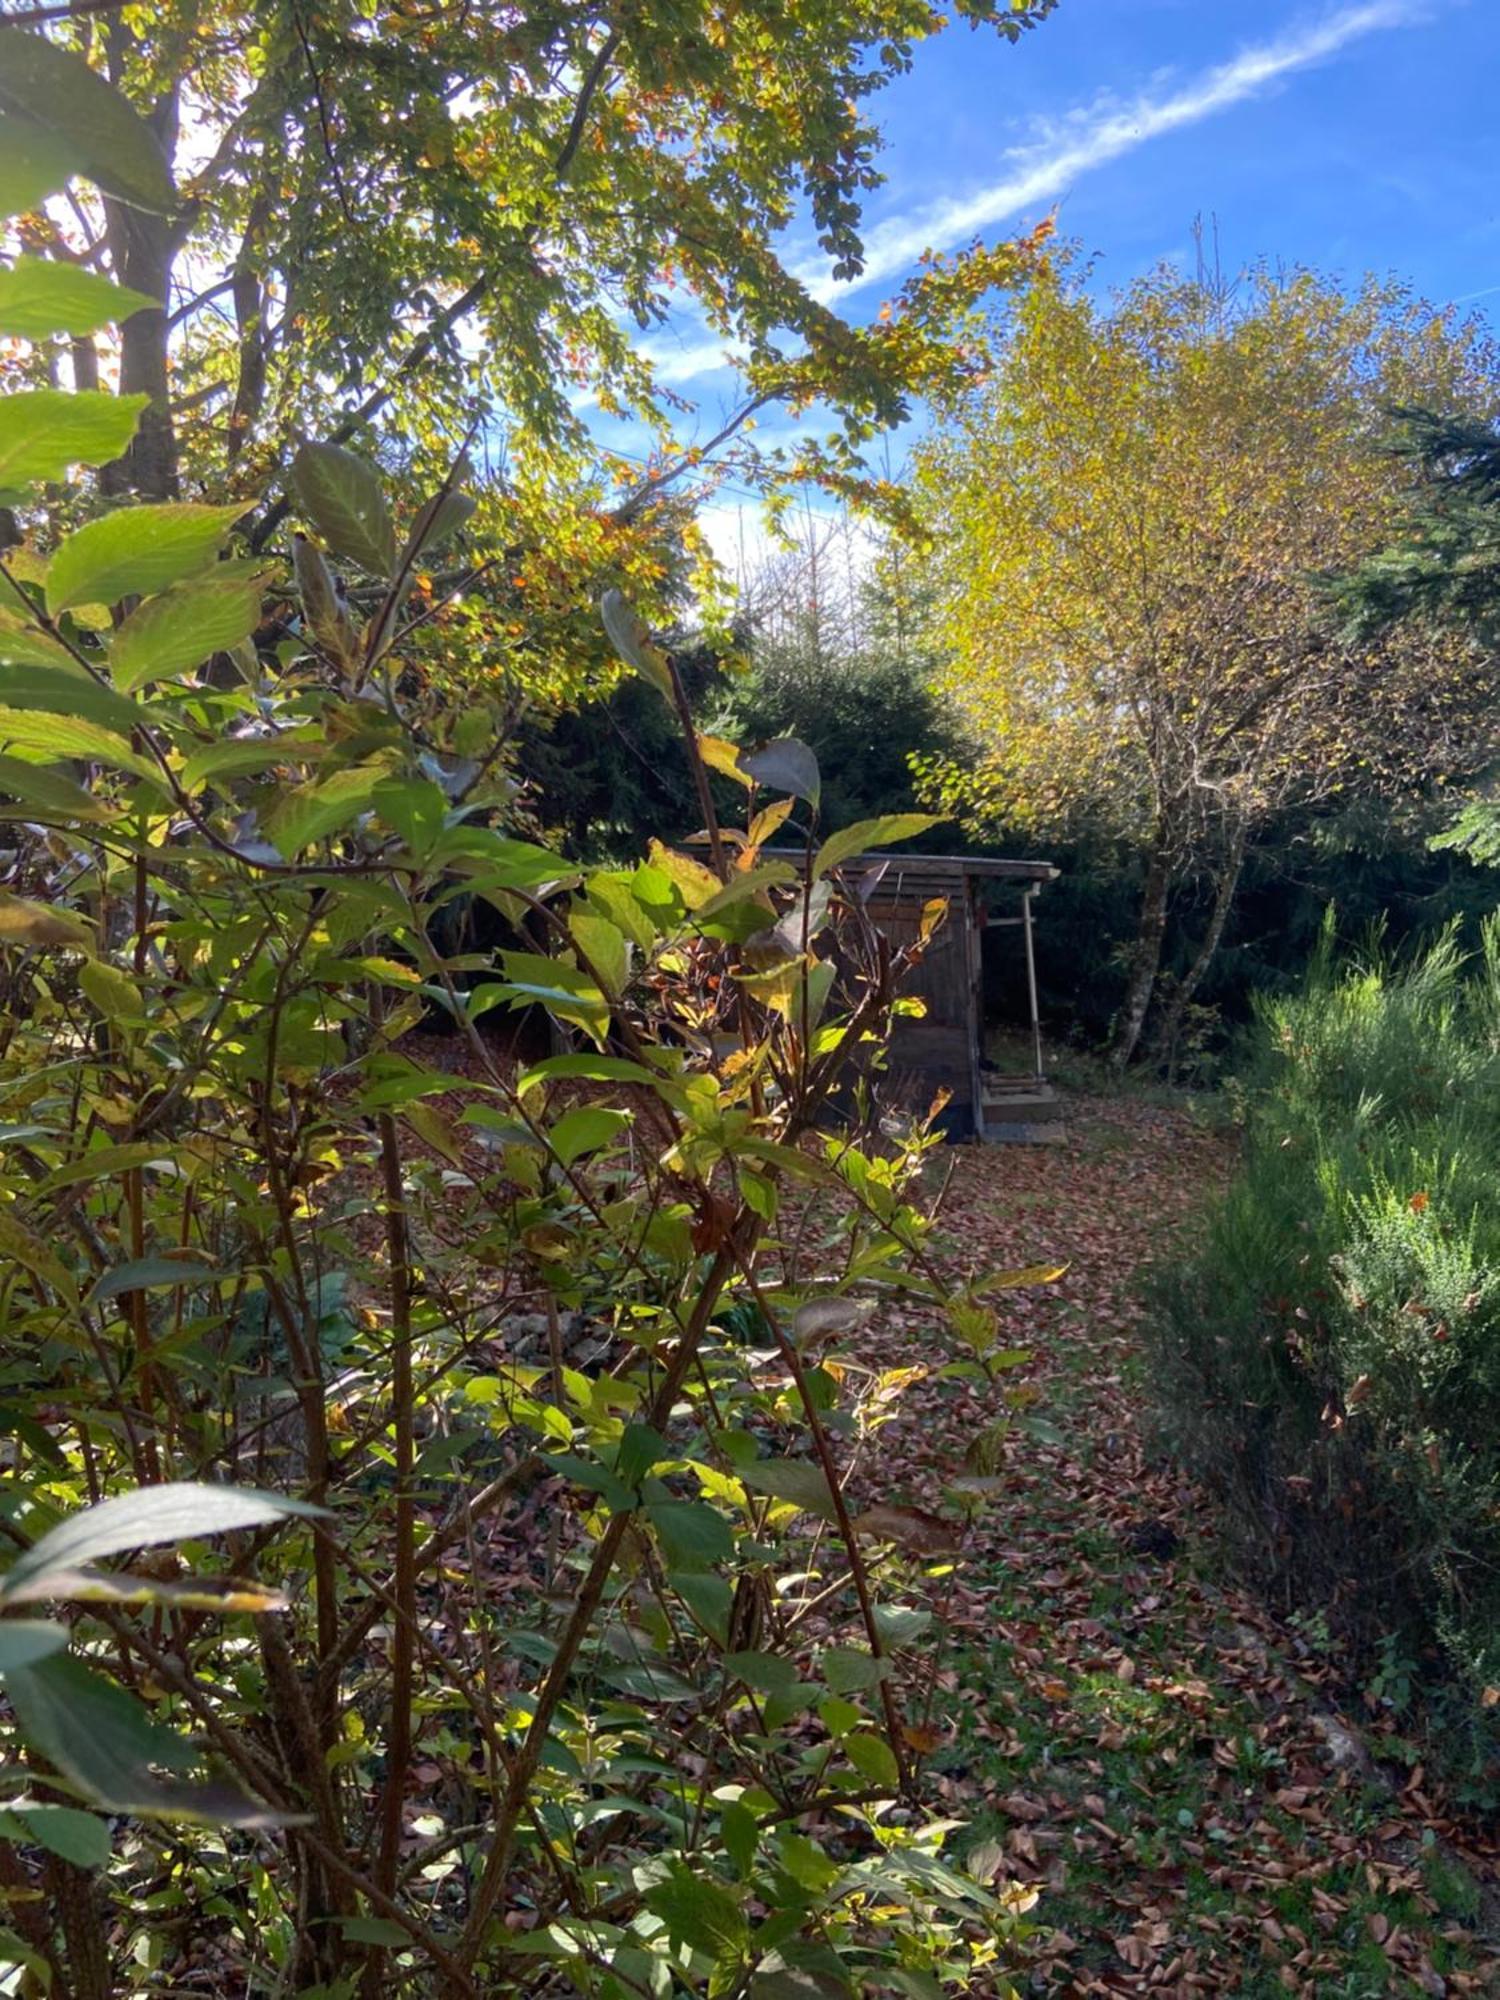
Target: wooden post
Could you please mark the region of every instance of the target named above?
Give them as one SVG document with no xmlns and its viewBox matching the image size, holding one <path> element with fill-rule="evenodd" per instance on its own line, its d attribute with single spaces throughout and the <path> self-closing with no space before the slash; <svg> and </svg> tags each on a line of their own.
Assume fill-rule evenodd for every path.
<svg viewBox="0 0 1500 2000">
<path fill-rule="evenodd" d="M 965 882 L 964 900 L 968 979 L 968 1016 L 974 1137 L 981 1142 L 986 1139 L 983 1057 L 984 1028 L 983 985 L 983 928 L 981 912 L 985 909 L 982 886 L 976 878 L 970 877 Z"/>
<path fill-rule="evenodd" d="M 1044 1080 L 1044 1070 L 1032 928 L 1032 899 L 1037 892 L 1034 884 L 1024 889 L 1022 897 L 1023 913 L 1023 927 L 1036 1077 L 1039 1083 Z"/>
</svg>

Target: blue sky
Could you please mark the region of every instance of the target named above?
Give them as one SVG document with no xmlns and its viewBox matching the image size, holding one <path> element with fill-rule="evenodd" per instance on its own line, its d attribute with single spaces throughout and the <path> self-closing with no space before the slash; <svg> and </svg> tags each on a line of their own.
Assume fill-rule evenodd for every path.
<svg viewBox="0 0 1500 2000">
<path fill-rule="evenodd" d="M 1495 0 L 1350 0 L 1349 4 L 1298 5 L 1296 0 L 1063 0 L 1055 16 L 1015 48 L 990 47 L 966 30 L 950 31 L 920 53 L 915 72 L 886 95 L 889 182 L 871 212 L 874 224 L 955 198 L 1022 193 L 1022 219 L 1059 203 L 1061 227 L 1101 254 L 1104 273 L 1119 281 L 1186 247 L 1193 213 L 1217 214 L 1226 263 L 1276 256 L 1356 277 L 1367 269 L 1404 275 L 1438 300 L 1500 284 L 1500 176 L 1493 94 L 1500 69 L 1500 4 Z M 1028 178 L 1038 183 L 1034 200 L 1023 199 Z"/>
<path fill-rule="evenodd" d="M 1226 270 L 1263 257 L 1307 264 L 1353 280 L 1366 271 L 1399 275 L 1439 303 L 1462 298 L 1486 313 L 1500 307 L 1500 147 L 1493 92 L 1500 73 L 1500 0 L 1063 0 L 1053 17 L 1014 47 L 985 32 L 954 26 L 919 51 L 913 71 L 883 95 L 886 183 L 866 209 L 871 268 L 861 285 L 836 295 L 841 309 L 866 318 L 899 283 L 923 248 L 955 249 L 978 234 L 998 238 L 1057 209 L 1061 231 L 1096 254 L 1101 283 L 1124 283 L 1162 258 L 1190 258 L 1194 215 L 1215 218 Z M 734 379 L 699 331 L 686 326 L 650 343 L 710 424 L 733 403 Z"/>
</svg>

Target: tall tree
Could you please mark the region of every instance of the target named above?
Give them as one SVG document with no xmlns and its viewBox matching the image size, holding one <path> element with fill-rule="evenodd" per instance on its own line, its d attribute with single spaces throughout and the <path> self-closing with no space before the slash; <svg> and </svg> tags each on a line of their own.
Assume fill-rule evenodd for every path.
<svg viewBox="0 0 1500 2000">
<path fill-rule="evenodd" d="M 906 412 L 909 396 L 967 365 L 946 332 L 953 307 L 1023 270 L 1026 258 L 1002 247 L 922 270 L 884 318 L 859 326 L 827 304 L 779 251 L 788 223 L 804 220 L 832 277 L 862 270 L 861 202 L 879 180 L 876 98 L 943 21 L 921 0 L 806 0 L 790 18 L 780 0 L 604 7 L 559 0 L 369 0 L 309 8 L 303 0 L 166 0 L 160 8 L 42 9 L 43 29 L 0 25 L 0 173 L 32 174 L 18 246 L 114 278 L 143 297 L 113 348 L 80 335 L 69 355 L 75 387 L 111 386 L 150 398 L 139 432 L 103 484 L 162 500 L 184 490 L 257 500 L 256 546 L 267 546 L 285 515 L 287 462 L 299 432 L 380 451 L 392 473 L 448 466 L 458 438 L 476 428 L 488 479 L 477 528 L 498 551 L 487 640 L 501 654 L 520 591 L 533 647 L 541 612 L 634 564 L 629 581 L 643 598 L 662 559 L 652 502 L 671 483 L 696 480 L 715 451 L 757 482 L 790 466 L 756 445 L 750 414 L 777 399 L 833 409 L 834 436 L 799 449 L 797 469 L 858 486 L 863 443 Z M 640 333 L 684 313 L 742 357 L 746 396 L 710 442 L 657 375 Z M 80 53 L 145 113 L 156 143 L 111 160 L 106 100 L 80 107 L 57 60 Z M 647 463 L 598 456 L 584 422 L 593 405 L 646 423 L 654 442 Z M 1056 0 L 961 0 L 960 17 L 1013 39 L 1048 13 Z M 61 195 L 69 171 L 90 174 L 98 190 Z M 26 364 L 54 374 L 68 365 L 60 349 Z M 584 642 L 576 623 L 554 648 L 559 660 Z"/>
<path fill-rule="evenodd" d="M 1391 406 L 1420 400 L 1447 410 L 1481 407 L 1493 394 L 1492 355 L 1474 330 L 1390 285 L 1368 282 L 1351 295 L 1310 273 L 1256 270 L 1229 288 L 1162 268 L 1102 304 L 1066 256 L 1008 316 L 994 378 L 956 399 L 920 457 L 919 488 L 928 509 L 944 656 L 938 680 L 972 735 L 972 756 L 927 766 L 929 791 L 971 817 L 1061 835 L 1091 825 L 1128 834 L 1145 848 L 1144 898 L 1113 1053 L 1122 1064 L 1137 1051 L 1157 986 L 1170 897 L 1179 882 L 1208 877 L 1212 908 L 1195 958 L 1165 1007 L 1160 1038 L 1169 1049 L 1224 932 L 1248 843 L 1270 816 L 1293 802 L 1425 784 L 1490 756 L 1489 671 L 1467 648 L 1429 630 L 1358 637 L 1332 629 L 1311 578 L 1379 547 L 1410 485 L 1409 471 L 1384 447 Z"/>
<path fill-rule="evenodd" d="M 1354 637 L 1386 632 L 1405 621 L 1425 621 L 1467 634 L 1478 646 L 1500 649 L 1500 423 L 1415 409 L 1401 411 L 1392 448 L 1415 473 L 1407 505 L 1391 526 L 1390 540 L 1349 573 L 1329 579 L 1329 595 Z"/>
<path fill-rule="evenodd" d="M 785 546 L 745 570 L 738 583 L 745 658 L 744 671 L 726 677 L 722 695 L 725 728 L 753 739 L 790 734 L 808 743 L 822 766 L 826 811 L 850 822 L 918 808 L 910 760 L 939 757 L 954 746 L 928 682 L 926 655 L 919 650 L 899 588 L 906 544 L 900 535 L 878 536 L 846 514 L 807 507 L 787 512 Z"/>
<path fill-rule="evenodd" d="M 1404 412 L 1393 448 L 1414 467 L 1417 477 L 1407 508 L 1394 525 L 1390 541 L 1350 572 L 1328 579 L 1329 600 L 1349 633 L 1356 639 L 1419 628 L 1442 631 L 1492 660 L 1500 650 L 1500 425 L 1413 409 Z M 1486 783 L 1433 845 L 1459 848 L 1481 863 L 1500 863 L 1500 807 L 1494 795 L 1493 772 L 1484 772 Z"/>
</svg>

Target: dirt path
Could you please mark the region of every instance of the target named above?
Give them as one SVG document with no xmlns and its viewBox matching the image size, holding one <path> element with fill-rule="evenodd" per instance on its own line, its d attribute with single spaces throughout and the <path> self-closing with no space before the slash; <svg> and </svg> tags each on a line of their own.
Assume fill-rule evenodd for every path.
<svg viewBox="0 0 1500 2000">
<path fill-rule="evenodd" d="M 931 1764 L 973 1839 L 994 1839 L 1002 1875 L 1043 1885 L 1035 1917 L 1053 1933 L 1041 1941 L 1031 1990 L 1064 1996 L 1123 1993 L 1363 1996 L 1500 1992 L 1500 1960 L 1492 1925 L 1497 1844 L 1443 1819 L 1418 1767 L 1389 1784 L 1339 1737 L 1333 1703 L 1292 1632 L 1216 1581 L 1213 1513 L 1143 1442 L 1141 1370 L 1129 1280 L 1227 1170 L 1226 1146 L 1181 1112 L 1116 1100 L 1074 1103 L 1067 1148 L 964 1149 L 942 1210 L 943 1253 L 950 1266 L 975 1272 L 1054 1259 L 1070 1266 L 1055 1290 L 1005 1293 L 1007 1334 L 1034 1357 L 1002 1380 L 1021 1406 L 1003 1463 L 1004 1488 L 979 1516 L 948 1618 L 954 1638 L 933 1711 L 945 1737 Z M 927 1381 L 909 1393 L 875 1453 L 883 1497 L 936 1506 L 968 1443 L 1000 1407 L 997 1387 Z M 909 1364 L 921 1313 L 890 1315 L 877 1338 L 880 1360 Z"/>
</svg>

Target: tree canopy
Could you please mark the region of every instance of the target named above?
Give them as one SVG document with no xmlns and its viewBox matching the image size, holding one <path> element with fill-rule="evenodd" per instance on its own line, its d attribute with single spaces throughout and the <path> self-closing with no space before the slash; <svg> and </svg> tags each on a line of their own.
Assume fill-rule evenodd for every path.
<svg viewBox="0 0 1500 2000">
<path fill-rule="evenodd" d="M 197 492 L 257 504 L 256 546 L 268 546 L 286 510 L 286 469 L 299 434 L 375 449 L 393 472 L 428 481 L 473 436 L 484 538 L 507 554 L 469 595 L 470 652 L 536 680 L 563 682 L 602 652 L 576 613 L 591 584 L 625 581 L 654 603 L 677 540 L 697 545 L 690 512 L 654 504 L 676 482 L 692 486 L 717 450 L 758 485 L 792 462 L 757 445 L 751 415 L 772 401 L 828 411 L 828 437 L 799 450 L 797 470 L 867 489 L 860 447 L 923 391 L 970 365 L 948 332 L 955 311 L 1025 267 L 1026 253 L 1003 246 L 927 265 L 880 317 L 858 325 L 827 300 L 862 267 L 861 206 L 878 179 L 877 95 L 943 21 L 921 0 L 805 0 L 790 17 L 780 2 L 610 10 L 562 5 L 237 6 L 174 0 L 162 8 L 84 11 L 41 32 L 3 28 L 1 158 L 26 251 L 130 288 L 140 309 L 123 319 L 117 354 L 90 331 L 4 364 L 30 379 L 147 396 L 139 430 L 104 484 L 160 500 Z M 653 363 L 646 334 L 674 316 L 740 356 L 745 396 L 711 442 Z M 80 119 L 58 64 L 80 56 L 136 103 L 150 129 L 126 129 L 96 93 Z M 1053 0 L 965 0 L 960 18 L 1014 38 L 1047 13 Z M 594 411 L 631 418 L 651 440 L 643 457 L 599 456 L 586 426 Z M 783 248 L 793 223 L 805 224 L 812 258 L 794 265 Z"/>
<path fill-rule="evenodd" d="M 1471 763 L 1490 734 L 1473 704 L 1489 683 L 1469 651 L 1431 633 L 1348 640 L 1323 617 L 1313 578 L 1380 546 L 1410 477 L 1385 446 L 1391 405 L 1422 400 L 1459 411 L 1491 396 L 1488 350 L 1473 329 L 1390 286 L 1369 281 L 1351 295 L 1311 273 L 1255 271 L 1229 290 L 1162 268 L 1104 304 L 1066 256 L 1006 316 L 994 376 L 960 396 L 920 454 L 919 487 L 928 509 L 943 656 L 937 678 L 970 734 L 972 755 L 928 765 L 930 793 L 974 819 L 1061 833 L 1089 826 L 1132 833 L 1150 852 L 1142 922 L 1117 1048 L 1134 1050 L 1153 994 L 1168 896 L 1175 882 L 1209 869 L 1219 888 L 1199 964 L 1178 989 L 1183 1005 L 1216 946 L 1250 831 L 1286 802 L 1417 785 Z"/>
</svg>

